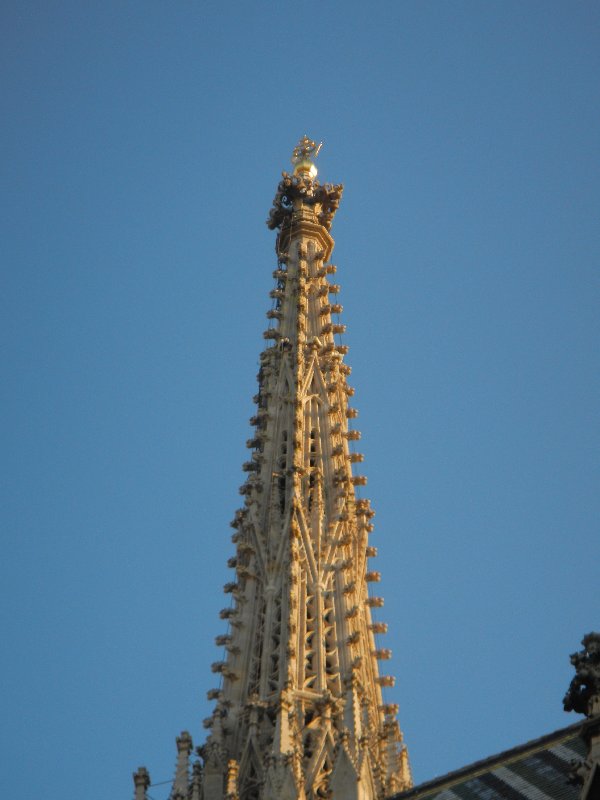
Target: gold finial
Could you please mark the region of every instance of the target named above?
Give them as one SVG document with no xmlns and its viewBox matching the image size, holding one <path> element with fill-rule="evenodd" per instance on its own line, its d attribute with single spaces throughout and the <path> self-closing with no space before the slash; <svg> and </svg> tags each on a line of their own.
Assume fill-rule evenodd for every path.
<svg viewBox="0 0 600 800">
<path fill-rule="evenodd" d="M 294 149 L 292 156 L 291 161 L 294 166 L 294 174 L 304 174 L 313 179 L 317 174 L 317 169 L 313 161 L 317 157 L 322 146 L 322 142 L 317 144 L 304 135 Z"/>
</svg>

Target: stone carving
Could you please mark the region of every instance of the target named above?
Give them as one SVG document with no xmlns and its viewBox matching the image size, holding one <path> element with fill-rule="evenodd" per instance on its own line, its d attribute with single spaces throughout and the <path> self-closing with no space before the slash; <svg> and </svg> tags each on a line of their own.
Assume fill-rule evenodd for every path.
<svg viewBox="0 0 600 800">
<path fill-rule="evenodd" d="M 578 760 L 576 759 L 569 762 L 568 783 L 577 786 L 581 786 L 585 783 L 591 772 L 593 765 L 589 760 Z"/>
<path fill-rule="evenodd" d="M 334 216 L 339 206 L 343 190 L 343 185 L 320 184 L 317 180 L 306 174 L 291 175 L 284 171 L 273 201 L 273 206 L 269 214 L 267 225 L 271 230 L 279 229 L 291 224 L 294 212 L 298 213 L 302 207 L 307 208 L 313 211 L 317 222 L 323 226 L 326 230 L 330 230 Z"/>
<path fill-rule="evenodd" d="M 592 632 L 582 638 L 583 650 L 571 655 L 570 660 L 576 671 L 563 701 L 565 710 L 583 714 L 588 718 L 583 725 L 581 735 L 586 742 L 588 751 L 587 758 L 571 762 L 570 779 L 571 783 L 582 787 L 581 796 L 582 800 L 596 800 L 600 786 L 600 633 Z"/>
<path fill-rule="evenodd" d="M 582 638 L 583 650 L 573 654 L 570 657 L 571 664 L 575 667 L 576 673 L 563 700 L 565 711 L 574 711 L 590 717 L 600 713 L 600 633 L 592 632 Z"/>
</svg>

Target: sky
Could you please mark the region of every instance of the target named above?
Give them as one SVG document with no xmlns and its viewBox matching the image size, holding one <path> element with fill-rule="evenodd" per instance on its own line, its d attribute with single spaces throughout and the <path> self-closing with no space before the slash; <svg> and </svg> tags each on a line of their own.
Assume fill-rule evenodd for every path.
<svg viewBox="0 0 600 800">
<path fill-rule="evenodd" d="M 396 703 L 417 783 L 577 721 L 560 703 L 573 673 L 568 659 L 585 632 L 599 628 L 598 532 L 600 167 L 600 6 L 586 0 L 346 2 L 49 2 L 5 1 L 0 12 L 2 352 L 2 631 L 0 740 L 3 795 L 101 800 L 132 797 L 131 773 L 143 763 L 152 775 L 151 799 L 167 799 L 175 761 L 175 736 L 186 728 L 201 745 L 216 648 L 232 546 L 229 522 L 238 506 L 258 363 L 275 262 L 274 235 L 264 225 L 279 178 L 300 135 L 323 141 L 319 178 L 346 186 L 332 230 L 352 377 L 370 498 L 377 513 L 372 541 L 379 549 L 380 584 L 396 686 L 386 697 Z"/>
</svg>

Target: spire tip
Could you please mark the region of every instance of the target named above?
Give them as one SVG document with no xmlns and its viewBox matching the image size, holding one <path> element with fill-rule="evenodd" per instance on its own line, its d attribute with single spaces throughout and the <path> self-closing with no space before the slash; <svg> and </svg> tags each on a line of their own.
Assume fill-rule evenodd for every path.
<svg viewBox="0 0 600 800">
<path fill-rule="evenodd" d="M 305 134 L 299 141 L 293 151 L 291 161 L 294 166 L 294 175 L 301 174 L 306 175 L 312 178 L 316 177 L 317 171 L 314 161 L 318 155 L 323 145 L 322 141 L 318 144 L 312 140 Z"/>
</svg>

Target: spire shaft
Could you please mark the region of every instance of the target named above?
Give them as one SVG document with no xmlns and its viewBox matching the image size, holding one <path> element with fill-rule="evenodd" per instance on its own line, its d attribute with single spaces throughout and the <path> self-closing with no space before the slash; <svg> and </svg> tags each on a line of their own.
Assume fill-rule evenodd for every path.
<svg viewBox="0 0 600 800">
<path fill-rule="evenodd" d="M 346 381 L 350 371 L 344 360 L 348 348 L 337 338 L 346 328 L 336 319 L 342 307 L 333 301 L 339 288 L 328 280 L 337 268 L 327 263 L 334 245 L 329 230 L 344 187 L 318 184 L 313 161 L 318 147 L 305 137 L 294 152 L 295 174 L 283 173 L 267 225 L 277 231 L 274 305 L 267 315 L 272 324 L 264 334 L 268 347 L 261 353 L 254 436 L 247 442 L 252 454 L 243 469 L 249 474 L 240 490 L 245 502 L 233 520 L 236 579 L 225 586 L 235 604 L 221 613 L 230 623 L 230 632 L 217 638 L 227 652 L 224 660 L 212 666 L 222 679 L 222 687 L 208 694 L 217 701 L 212 717 L 204 722 L 212 730 L 205 746 L 205 800 L 281 798 L 359 797 L 368 800 L 410 785 L 410 777 L 393 711 L 383 703 L 381 686 L 393 684 L 393 678 L 379 675 L 378 660 L 389 658 L 389 650 L 376 648 L 374 634 L 387 628 L 371 619 L 371 608 L 382 605 L 382 599 L 369 596 L 368 583 L 379 580 L 379 573 L 368 570 L 368 558 L 376 552 L 368 543 L 373 513 L 368 500 L 357 498 L 355 488 L 367 481 L 352 470 L 363 458 L 352 449 L 360 434 L 348 424 L 357 414 L 347 403 L 353 391 Z"/>
</svg>

